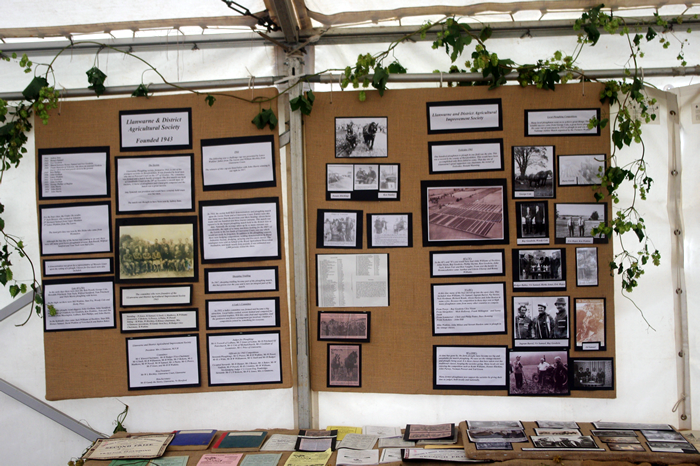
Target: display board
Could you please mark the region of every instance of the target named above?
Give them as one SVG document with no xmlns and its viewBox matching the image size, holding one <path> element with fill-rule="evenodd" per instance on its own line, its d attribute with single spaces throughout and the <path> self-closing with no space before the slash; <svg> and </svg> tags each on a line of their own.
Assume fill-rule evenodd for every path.
<svg viewBox="0 0 700 466">
<path fill-rule="evenodd" d="M 282 194 L 278 137 L 272 130 L 257 130 L 251 121 L 258 107 L 221 96 L 212 108 L 201 96 L 181 95 L 165 97 L 110 99 L 62 103 L 49 125 L 36 127 L 37 167 L 42 274 L 46 304 L 56 308 L 56 316 L 45 313 L 46 398 L 50 400 L 110 396 L 292 387 L 289 308 L 286 285 Z M 275 89 L 255 90 L 256 95 L 274 97 Z"/>
<path fill-rule="evenodd" d="M 394 90 L 383 96 L 368 91 L 366 102 L 359 102 L 356 93 L 317 94 L 312 114 L 305 121 L 307 202 L 309 246 L 309 323 L 312 390 L 388 393 L 615 397 L 614 366 L 615 348 L 613 282 L 607 265 L 613 257 L 612 241 L 591 232 L 593 227 L 611 216 L 610 201 L 596 203 L 591 186 L 610 158 L 609 128 L 589 127 L 590 118 L 608 118 L 610 109 L 599 102 L 600 85 L 558 85 L 555 92 L 516 86 Z"/>
</svg>

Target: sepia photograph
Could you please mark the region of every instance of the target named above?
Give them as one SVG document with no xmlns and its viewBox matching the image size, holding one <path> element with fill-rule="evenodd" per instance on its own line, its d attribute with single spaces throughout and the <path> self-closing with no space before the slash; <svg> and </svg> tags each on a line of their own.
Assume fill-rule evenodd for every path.
<svg viewBox="0 0 700 466">
<path fill-rule="evenodd" d="M 353 186 L 354 190 L 379 190 L 379 181 L 378 174 L 379 166 L 376 164 L 354 164 L 354 184 Z"/>
<path fill-rule="evenodd" d="M 511 350 L 509 354 L 509 378 L 508 395 L 541 395 L 546 396 L 569 395 L 568 351 L 543 351 Z"/>
<path fill-rule="evenodd" d="M 569 347 L 569 329 L 570 315 L 569 298 L 565 296 L 513 296 L 514 347 Z"/>
<path fill-rule="evenodd" d="M 549 221 L 547 203 L 546 201 L 537 201 L 533 202 L 516 202 L 516 218 L 518 222 L 517 232 L 518 244 L 549 244 Z"/>
<path fill-rule="evenodd" d="M 505 180 L 486 180 L 482 182 L 468 181 L 422 182 L 424 216 L 423 220 L 424 236 L 424 246 L 432 246 L 442 242 L 453 244 L 487 244 L 508 243 L 505 206 Z"/>
<path fill-rule="evenodd" d="M 388 117 L 352 117 L 342 118 L 336 117 L 335 122 L 335 157 L 340 158 L 349 157 L 353 158 L 372 157 L 387 157 Z"/>
<path fill-rule="evenodd" d="M 577 358 L 572 360 L 572 389 L 583 390 L 614 390 L 614 381 L 613 358 Z M 627 435 L 614 435 L 616 431 L 607 431 L 604 436 L 622 437 Z"/>
<path fill-rule="evenodd" d="M 327 387 L 361 387 L 361 345 L 343 345 L 329 344 L 327 350 Z"/>
<path fill-rule="evenodd" d="M 604 443 L 623 444 L 641 444 L 640 440 L 636 437 L 619 437 L 607 436 L 598 437 L 599 441 Z"/>
<path fill-rule="evenodd" d="M 379 167 L 379 174 L 380 178 L 379 191 L 399 191 L 399 164 L 380 164 Z"/>
<path fill-rule="evenodd" d="M 370 318 L 371 314 L 368 312 L 329 312 L 319 312 L 318 325 L 318 340 L 337 340 L 361 342 L 369 342 L 370 338 Z"/>
<path fill-rule="evenodd" d="M 594 235 L 592 230 L 601 224 L 607 222 L 606 211 L 607 203 L 595 203 L 591 204 L 581 203 L 554 204 L 555 210 L 555 243 L 560 244 L 581 244 L 608 243 L 608 237 L 601 233 Z"/>
<path fill-rule="evenodd" d="M 346 210 L 338 211 L 331 211 L 319 209 L 317 213 L 317 248 L 362 248 L 362 230 L 363 212 Z"/>
<path fill-rule="evenodd" d="M 197 281 L 198 275 L 195 217 L 170 217 L 166 218 L 139 218 L 117 219 L 116 223 L 118 243 L 117 263 L 118 281 Z"/>
<path fill-rule="evenodd" d="M 566 289 L 566 262 L 565 249 L 560 249 L 512 249 L 513 271 L 513 286 L 515 290 L 561 290 Z"/>
<path fill-rule="evenodd" d="M 599 449 L 599 447 L 591 436 L 531 436 L 532 443 L 536 448 L 557 449 Z"/>
<path fill-rule="evenodd" d="M 589 299 L 577 298 L 574 305 L 575 315 L 575 322 L 576 336 L 575 345 L 577 349 L 586 350 L 604 350 L 606 346 L 605 341 L 605 298 L 595 298 Z"/>
<path fill-rule="evenodd" d="M 326 164 L 327 176 L 327 191 L 353 191 L 353 164 Z"/>
<path fill-rule="evenodd" d="M 412 213 L 398 214 L 367 214 L 367 234 L 369 248 L 375 248 L 412 247 L 413 242 Z"/>
<path fill-rule="evenodd" d="M 554 198 L 554 162 L 555 150 L 554 146 L 512 146 L 513 170 L 513 182 L 514 198 Z"/>
<path fill-rule="evenodd" d="M 585 247 L 583 248 L 576 248 L 576 266 L 577 276 L 576 278 L 578 287 L 594 286 L 598 286 L 598 264 L 597 247 Z"/>
<path fill-rule="evenodd" d="M 559 170 L 558 183 L 559 186 L 586 186 L 599 184 L 606 167 L 606 154 L 599 154 L 597 155 L 562 155 L 558 157 L 558 166 Z"/>
<path fill-rule="evenodd" d="M 610 451 L 636 452 L 646 452 L 645 448 L 640 444 L 636 444 L 614 443 L 607 443 L 607 446 Z"/>
</svg>

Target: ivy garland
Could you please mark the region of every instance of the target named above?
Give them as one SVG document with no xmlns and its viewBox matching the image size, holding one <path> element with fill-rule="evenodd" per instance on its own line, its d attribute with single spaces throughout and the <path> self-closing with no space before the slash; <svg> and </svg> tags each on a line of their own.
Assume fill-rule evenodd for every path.
<svg viewBox="0 0 700 466">
<path fill-rule="evenodd" d="M 593 234 L 618 235 L 622 247 L 609 264 L 611 274 L 621 275 L 623 292 L 633 292 L 647 264 L 660 265 L 660 254 L 647 235 L 644 220 L 637 208 L 637 200 L 645 200 L 653 182 L 647 169 L 641 124 L 657 118 L 652 110 L 656 101 L 647 97 L 644 92 L 643 79 L 637 60 L 643 57 L 642 45 L 658 39 L 665 50 L 671 46 L 671 37 L 679 41 L 680 49 L 676 59 L 685 67 L 684 47 L 688 39 L 678 40 L 673 27 L 682 24 L 683 18 L 679 17 L 669 22 L 656 14 L 651 24 L 629 26 L 625 19 L 604 12 L 601 5 L 584 13 L 574 24 L 574 30 L 579 31 L 577 44 L 571 56 L 556 51 L 552 57 L 530 64 L 520 65 L 489 52 L 486 45 L 493 32 L 487 25 L 478 31 L 452 17 L 426 23 L 415 31 L 391 43 L 387 49 L 377 54 L 361 54 L 354 65 L 341 70 L 328 70 L 312 75 L 302 76 L 296 84 L 282 91 L 280 95 L 313 76 L 334 71 L 344 72 L 340 87 L 360 89 L 358 97 L 361 102 L 366 99 L 365 89 L 371 85 L 383 97 L 390 75 L 408 72 L 395 57 L 389 65 L 384 65 L 398 45 L 417 36 L 425 38 L 429 31 L 438 30 L 432 49 L 443 49 L 454 64 L 473 45 L 469 60 L 464 63 L 465 70 L 453 64 L 448 73 L 481 73 L 483 81 L 457 84 L 469 86 L 488 85 L 491 90 L 501 86 L 515 73 L 520 86 L 533 85 L 540 89 L 555 90 L 555 84 L 589 80 L 576 64 L 584 46 L 596 46 L 602 31 L 626 37 L 629 45 L 629 55 L 623 80 L 605 81 L 600 101 L 619 108 L 611 123 L 608 119 L 590 121 L 590 127 L 611 125 L 613 146 L 608 169 L 599 173 L 600 183 L 593 188 L 596 201 L 609 198 L 614 205 L 620 203 L 619 192 L 623 186 L 632 186 L 633 195 L 630 204 L 619 209 L 607 223 L 602 222 L 593 230 Z M 44 76 L 36 75 L 23 92 L 24 100 L 11 105 L 0 98 L 0 173 L 0 184 L 5 171 L 18 166 L 26 151 L 27 133 L 32 129 L 31 118 L 33 113 L 47 125 L 50 110 L 57 107 L 59 93 L 48 82 L 49 73 L 53 76 L 55 60 L 64 52 L 80 44 L 91 43 L 101 45 L 93 67 L 86 72 L 90 89 L 98 96 L 104 94 L 107 75 L 96 65 L 99 52 L 107 48 L 139 60 L 165 83 L 174 89 L 202 95 L 209 106 L 213 106 L 218 95 L 258 104 L 259 112 L 251 121 L 258 128 L 275 128 L 279 121 L 270 106 L 261 108 L 278 97 L 248 99 L 225 93 L 203 93 L 183 88 L 166 80 L 157 69 L 135 54 L 99 42 L 83 41 L 73 43 L 60 51 L 47 66 Z M 33 295 L 33 308 L 41 317 L 43 300 L 33 264 L 19 238 L 8 233 L 4 221 L 0 216 L 0 284 L 7 286 L 12 297 L 31 291 Z M 14 253 L 31 264 L 32 278 L 29 284 L 19 282 L 13 277 L 11 257 Z M 312 111 L 315 95 L 309 91 L 289 101 L 292 109 L 308 116 Z M 618 157 L 618 150 L 635 143 L 641 145 L 641 156 L 624 164 Z M 0 52 L 1 59 L 18 63 L 25 73 L 32 73 L 33 64 L 26 55 L 7 57 Z M 633 230 L 640 244 L 635 248 L 629 248 L 622 235 Z M 131 94 L 135 97 L 150 97 L 148 86 L 142 83 Z M 49 305 L 49 312 L 54 315 L 55 309 Z M 5 207 L 0 202 L 0 215 Z"/>
</svg>

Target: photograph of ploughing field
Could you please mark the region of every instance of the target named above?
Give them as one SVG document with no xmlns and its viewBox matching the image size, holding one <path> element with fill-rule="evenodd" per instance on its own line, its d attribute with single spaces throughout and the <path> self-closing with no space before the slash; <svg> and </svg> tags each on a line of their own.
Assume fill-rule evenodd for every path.
<svg viewBox="0 0 700 466">
<path fill-rule="evenodd" d="M 480 186 L 427 188 L 428 202 L 428 241 L 502 240 L 504 236 L 504 221 L 503 204 L 504 194 L 502 186 Z"/>
</svg>

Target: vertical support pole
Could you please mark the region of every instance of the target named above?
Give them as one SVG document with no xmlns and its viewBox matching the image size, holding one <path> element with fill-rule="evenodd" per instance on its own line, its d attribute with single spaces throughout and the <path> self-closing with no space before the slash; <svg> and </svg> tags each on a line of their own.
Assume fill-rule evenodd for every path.
<svg viewBox="0 0 700 466">
<path fill-rule="evenodd" d="M 302 117 L 299 111 L 292 112 L 290 108 L 290 152 L 292 201 L 293 261 L 295 296 L 296 335 L 297 345 L 297 418 L 299 428 L 311 428 L 311 405 L 308 336 L 307 251 L 304 170 L 302 128 Z M 287 74 L 290 78 L 289 85 L 295 84 L 303 73 L 303 63 L 300 57 L 287 57 Z M 301 95 L 304 86 L 300 84 L 290 89 L 289 96 L 290 100 Z"/>
</svg>

